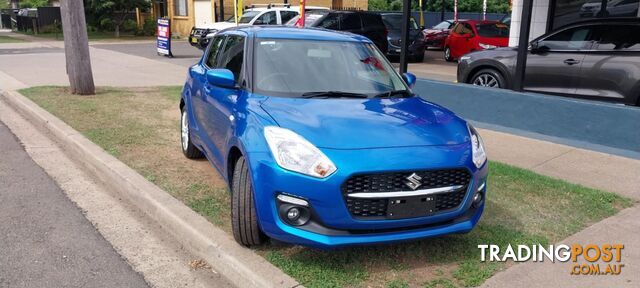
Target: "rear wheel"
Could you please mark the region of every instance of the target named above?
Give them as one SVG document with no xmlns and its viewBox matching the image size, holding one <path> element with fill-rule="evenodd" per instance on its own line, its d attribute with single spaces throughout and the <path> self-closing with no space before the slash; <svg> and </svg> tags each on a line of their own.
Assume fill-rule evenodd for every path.
<svg viewBox="0 0 640 288">
<path fill-rule="evenodd" d="M 188 119 L 188 115 L 186 107 L 181 110 L 181 143 L 182 151 L 185 156 L 190 159 L 195 159 L 202 158 L 203 156 L 202 152 L 196 147 L 192 144 L 190 137 L 190 125 Z"/>
<path fill-rule="evenodd" d="M 231 205 L 232 219 L 232 229 L 235 240 L 240 244 L 248 247 L 262 244 L 266 237 L 260 229 L 258 222 L 254 199 L 253 186 L 249 172 L 249 168 L 245 158 L 241 156 L 236 162 L 232 182 L 232 201 Z"/>
<path fill-rule="evenodd" d="M 493 69 L 483 69 L 476 73 L 471 80 L 470 83 L 476 86 L 488 87 L 493 88 L 505 88 L 506 84 L 504 78 L 497 70 Z"/>
<path fill-rule="evenodd" d="M 453 59 L 451 55 L 451 49 L 449 47 L 445 47 L 444 52 L 444 57 L 445 61 L 450 62 L 454 61 L 453 60 Z"/>
</svg>

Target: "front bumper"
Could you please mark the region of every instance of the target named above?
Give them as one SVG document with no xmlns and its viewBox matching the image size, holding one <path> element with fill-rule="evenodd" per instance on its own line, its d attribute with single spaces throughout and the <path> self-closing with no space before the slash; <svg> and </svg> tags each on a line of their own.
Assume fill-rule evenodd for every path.
<svg viewBox="0 0 640 288">
<path fill-rule="evenodd" d="M 284 170 L 274 162 L 269 152 L 257 153 L 250 156 L 257 212 L 261 228 L 269 237 L 285 242 L 320 248 L 330 248 L 344 246 L 395 242 L 471 231 L 481 217 L 484 205 L 484 201 L 479 205 L 472 205 L 472 198 L 475 191 L 482 186 L 482 194 L 486 196 L 486 185 L 487 167 L 486 163 L 481 169 L 476 169 L 469 156 L 470 147 L 468 143 L 462 145 L 346 150 L 321 149 L 339 168 L 334 174 L 324 179 L 319 179 Z M 432 215 L 401 219 L 393 219 L 363 220 L 351 215 L 345 203 L 341 189 L 342 183 L 354 174 L 436 169 L 446 169 L 451 167 L 468 169 L 471 176 L 463 201 L 457 208 Z M 303 226 L 293 226 L 286 223 L 281 217 L 278 210 L 279 204 L 275 197 L 282 193 L 290 195 L 309 201 L 313 220 Z"/>
</svg>

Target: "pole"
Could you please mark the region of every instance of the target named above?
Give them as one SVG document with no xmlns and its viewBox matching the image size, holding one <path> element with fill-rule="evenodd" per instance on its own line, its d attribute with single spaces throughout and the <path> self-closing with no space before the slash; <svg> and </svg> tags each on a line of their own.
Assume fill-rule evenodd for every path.
<svg viewBox="0 0 640 288">
<path fill-rule="evenodd" d="M 526 63 L 528 51 L 529 40 L 530 30 L 532 11 L 532 4 L 533 0 L 522 0 L 523 2 L 520 26 L 519 41 L 517 52 L 517 59 L 513 89 L 517 91 L 522 91 L 524 86 L 525 76 Z"/>
<path fill-rule="evenodd" d="M 482 18 L 484 22 L 486 19 L 487 4 L 487 0 L 483 0 L 483 18 Z"/>
<path fill-rule="evenodd" d="M 95 89 L 89 51 L 87 31 L 84 11 L 84 4 L 82 0 L 61 0 L 61 14 L 65 48 L 66 64 L 70 85 L 71 94 L 90 95 L 95 95 Z"/>
<path fill-rule="evenodd" d="M 423 5 L 424 1 L 423 3 L 424 0 L 419 0 L 420 16 L 420 27 L 424 27 L 424 15 L 423 11 L 424 9 Z"/>
<path fill-rule="evenodd" d="M 220 12 L 219 13 L 218 21 L 221 22 L 225 21 L 224 8 L 224 0 L 220 0 L 219 9 Z"/>
<path fill-rule="evenodd" d="M 411 0 L 403 0 L 403 5 L 402 10 L 403 14 L 401 34 L 401 41 L 400 66 L 400 73 L 402 74 L 407 72 L 408 67 L 407 56 L 408 53 L 409 24 L 411 4 Z"/>
<path fill-rule="evenodd" d="M 445 14 L 446 4 L 446 0 L 442 0 L 441 18 L 441 22 L 445 20 Z"/>
<path fill-rule="evenodd" d="M 454 0 L 454 21 L 458 21 L 458 0 Z"/>
<path fill-rule="evenodd" d="M 237 27 L 239 20 L 239 18 L 237 12 L 238 8 L 237 4 L 237 0 L 233 0 L 234 6 L 234 21 Z"/>
<path fill-rule="evenodd" d="M 300 0 L 300 12 L 299 10 L 300 18 L 300 23 L 299 27 L 305 27 L 305 17 L 306 1 L 304 0 Z"/>
</svg>

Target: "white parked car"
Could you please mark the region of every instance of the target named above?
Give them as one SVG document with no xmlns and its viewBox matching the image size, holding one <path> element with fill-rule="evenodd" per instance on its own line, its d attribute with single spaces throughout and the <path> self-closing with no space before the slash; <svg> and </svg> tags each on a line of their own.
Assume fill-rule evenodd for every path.
<svg viewBox="0 0 640 288">
<path fill-rule="evenodd" d="M 299 14 L 299 8 L 285 4 L 278 6 L 269 3 L 266 7 L 260 7 L 256 8 L 256 5 L 253 5 L 249 8 L 245 10 L 238 22 L 238 26 L 255 25 L 282 25 Z M 193 27 L 188 40 L 191 45 L 204 50 L 207 46 L 210 38 L 219 31 L 224 29 L 236 26 L 234 17 L 233 16 L 223 22 L 218 22 L 201 26 L 202 27 Z"/>
</svg>

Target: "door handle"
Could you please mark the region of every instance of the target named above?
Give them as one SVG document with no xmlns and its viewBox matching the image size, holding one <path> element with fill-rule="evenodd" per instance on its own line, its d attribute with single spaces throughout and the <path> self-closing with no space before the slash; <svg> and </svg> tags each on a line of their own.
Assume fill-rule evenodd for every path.
<svg viewBox="0 0 640 288">
<path fill-rule="evenodd" d="M 572 65 L 579 64 L 580 62 L 579 60 L 571 59 L 567 59 L 563 61 L 565 62 L 564 63 L 568 65 Z"/>
</svg>

